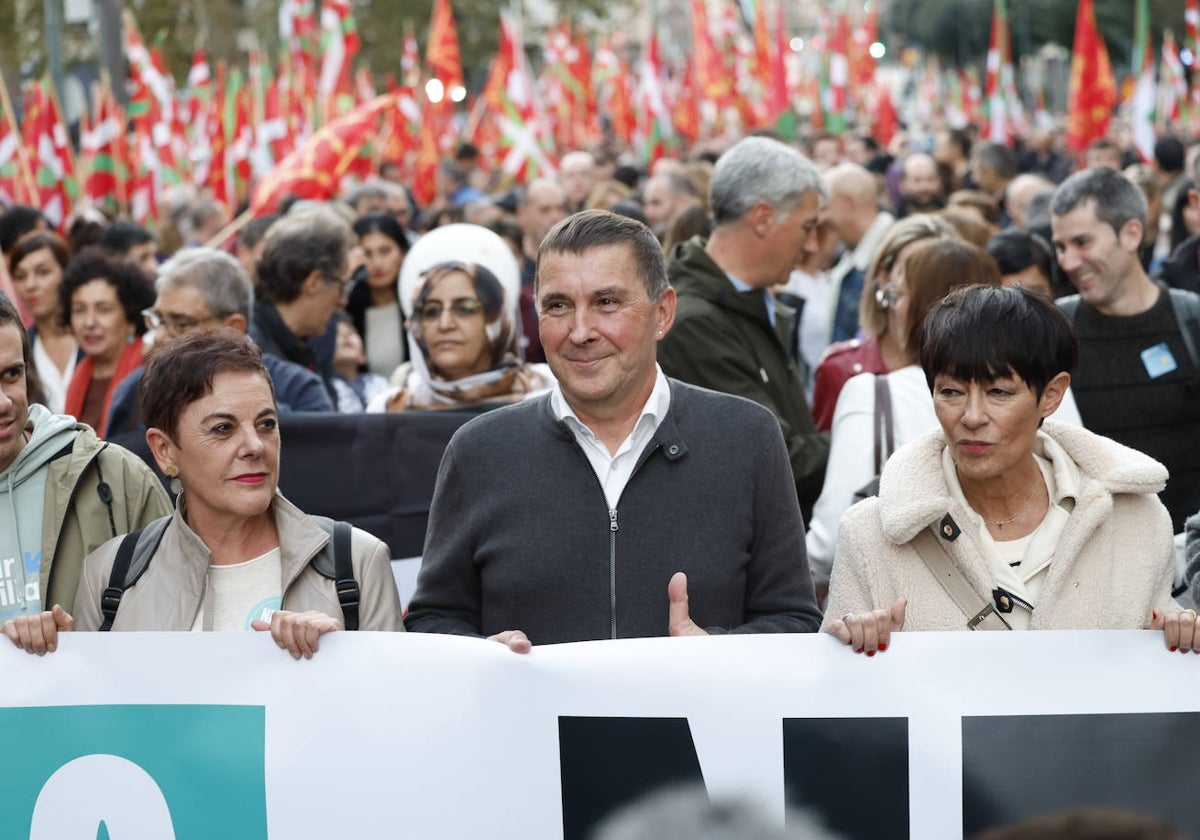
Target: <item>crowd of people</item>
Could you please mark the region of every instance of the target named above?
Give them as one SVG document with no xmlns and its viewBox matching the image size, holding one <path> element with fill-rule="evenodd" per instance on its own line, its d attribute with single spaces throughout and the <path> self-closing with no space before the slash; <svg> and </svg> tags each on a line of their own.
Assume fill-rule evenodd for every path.
<svg viewBox="0 0 1200 840">
<path fill-rule="evenodd" d="M 1018 150 L 947 128 L 881 149 L 865 135 L 810 137 L 803 149 L 762 135 L 745 138 L 722 151 L 632 167 L 579 150 L 563 157 L 561 175 L 500 191 L 467 148 L 445 167 L 445 195 L 419 210 L 393 168 L 328 202 L 290 201 L 218 242 L 201 241 L 229 216 L 202 196 L 186 214 L 194 230 L 158 237 L 131 222 L 79 218 L 60 236 L 35 207 L 9 207 L 0 216 L 7 297 L 3 311 L 5 408 L 0 483 L 14 521 L 1 545 L 0 620 L 14 642 L 40 653 L 55 646 L 58 629 L 99 626 L 99 600 L 121 536 L 166 516 L 169 502 L 148 468 L 103 439 L 143 430 L 158 467 L 182 486 L 163 537 L 189 546 L 187 567 L 138 579 L 112 626 L 196 629 L 267 625 L 292 653 L 312 655 L 316 634 L 343 624 L 293 565 L 294 540 L 334 541 L 277 494 L 279 413 L 462 410 L 482 413 L 449 444 L 440 470 L 409 629 L 495 637 L 522 651 L 534 643 L 686 632 L 814 631 L 820 624 L 864 653 L 885 649 L 895 629 L 964 628 L 986 619 L 1011 627 L 1158 627 L 1174 650 L 1200 648 L 1193 603 L 1199 587 L 1200 511 L 1200 193 L 1200 148 L 1163 135 L 1150 164 L 1134 163 L 1117 142 L 1098 140 L 1076 164 L 1039 131 Z M 362 625 L 403 629 L 397 600 L 376 566 L 387 549 L 356 530 L 353 554 Z M 170 574 L 188 576 L 192 598 L 133 610 Z M 946 555 L 965 580 L 957 592 L 934 583 Z M 72 480 L 99 487 L 65 493 Z"/>
<path fill-rule="evenodd" d="M 1163 135 L 1150 164 L 1132 163 L 1119 143 L 1098 140 L 1077 163 L 1039 131 L 1016 150 L 946 128 L 881 150 L 865 135 L 810 137 L 802 149 L 766 136 L 746 137 L 723 151 L 636 167 L 578 150 L 562 158 L 561 175 L 498 191 L 467 149 L 446 170 L 451 188 L 431 207 L 417 208 L 392 167 L 330 202 L 291 201 L 219 241 L 204 241 L 229 216 L 199 197 L 188 236 L 157 236 L 127 221 L 80 220 L 60 236 L 36 208 L 13 206 L 0 213 L 5 291 L 0 312 L 0 626 L 17 647 L 44 655 L 70 630 L 260 630 L 295 657 L 312 657 L 324 632 L 353 628 L 477 635 L 525 653 L 535 644 L 662 635 L 826 631 L 868 657 L 889 649 L 898 630 L 1157 629 L 1170 651 L 1200 651 L 1200 366 L 1200 147 Z M 437 477 L 417 591 L 403 617 L 386 545 L 373 535 L 300 511 L 279 493 L 280 415 L 292 412 L 384 413 L 443 410 L 478 412 L 449 442 Z M 158 473 L 106 437 L 143 433 Z"/>
</svg>

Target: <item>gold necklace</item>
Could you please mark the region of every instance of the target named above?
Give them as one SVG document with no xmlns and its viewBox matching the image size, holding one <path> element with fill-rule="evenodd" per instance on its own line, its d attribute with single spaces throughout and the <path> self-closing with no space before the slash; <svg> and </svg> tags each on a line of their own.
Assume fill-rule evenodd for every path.
<svg viewBox="0 0 1200 840">
<path fill-rule="evenodd" d="M 1005 524 L 1010 524 L 1024 515 L 1035 497 L 1039 495 L 1038 488 L 1034 488 L 1024 505 L 1017 514 L 1007 519 L 999 521 L 988 520 L 980 514 L 986 524 L 994 526 L 1002 530 Z"/>
</svg>

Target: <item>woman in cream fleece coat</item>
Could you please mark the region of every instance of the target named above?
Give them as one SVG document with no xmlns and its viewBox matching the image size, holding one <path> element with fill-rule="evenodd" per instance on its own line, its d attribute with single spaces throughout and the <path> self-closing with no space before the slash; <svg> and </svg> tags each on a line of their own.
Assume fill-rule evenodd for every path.
<svg viewBox="0 0 1200 840">
<path fill-rule="evenodd" d="M 1171 520 L 1156 494 L 1165 486 L 1168 471 L 1152 458 L 1082 429 L 1043 420 L 1059 406 L 1077 355 L 1071 324 L 1056 307 L 1023 290 L 974 286 L 954 291 L 930 313 L 922 340 L 921 361 L 932 391 L 940 426 L 899 449 L 886 464 L 878 496 L 850 508 L 841 521 L 824 628 L 861 653 L 887 650 L 893 630 L 968 630 L 968 622 L 981 613 L 995 629 L 1163 629 L 1169 649 L 1200 647 L 1200 630 L 1191 611 L 1180 612 L 1170 595 L 1174 566 Z M 942 581 L 960 577 L 958 587 Z"/>
</svg>

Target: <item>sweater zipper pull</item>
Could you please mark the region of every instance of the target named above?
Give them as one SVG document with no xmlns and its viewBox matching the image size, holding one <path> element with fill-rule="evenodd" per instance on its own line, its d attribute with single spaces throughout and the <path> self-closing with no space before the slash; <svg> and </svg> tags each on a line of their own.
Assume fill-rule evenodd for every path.
<svg viewBox="0 0 1200 840">
<path fill-rule="evenodd" d="M 618 532 L 617 515 L 617 509 L 611 509 L 608 511 L 610 519 L 610 532 Z"/>
</svg>

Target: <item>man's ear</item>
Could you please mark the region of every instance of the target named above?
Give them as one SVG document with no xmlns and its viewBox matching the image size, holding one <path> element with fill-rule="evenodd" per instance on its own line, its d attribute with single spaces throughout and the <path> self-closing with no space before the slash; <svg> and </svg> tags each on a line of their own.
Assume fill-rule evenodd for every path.
<svg viewBox="0 0 1200 840">
<path fill-rule="evenodd" d="M 314 269 L 303 281 L 301 287 L 301 294 L 314 294 L 320 291 L 320 286 L 325 282 L 325 278 L 320 269 Z"/>
<path fill-rule="evenodd" d="M 1129 219 L 1121 228 L 1118 234 L 1118 239 L 1120 244 L 1123 249 L 1130 253 L 1137 253 L 1141 246 L 1145 230 L 1144 224 L 1140 221 L 1136 219 Z"/>
<path fill-rule="evenodd" d="M 761 238 L 766 236 L 770 231 L 775 214 L 774 208 L 767 202 L 759 200 L 751 209 L 747 215 L 747 219 L 756 236 Z"/>
</svg>

